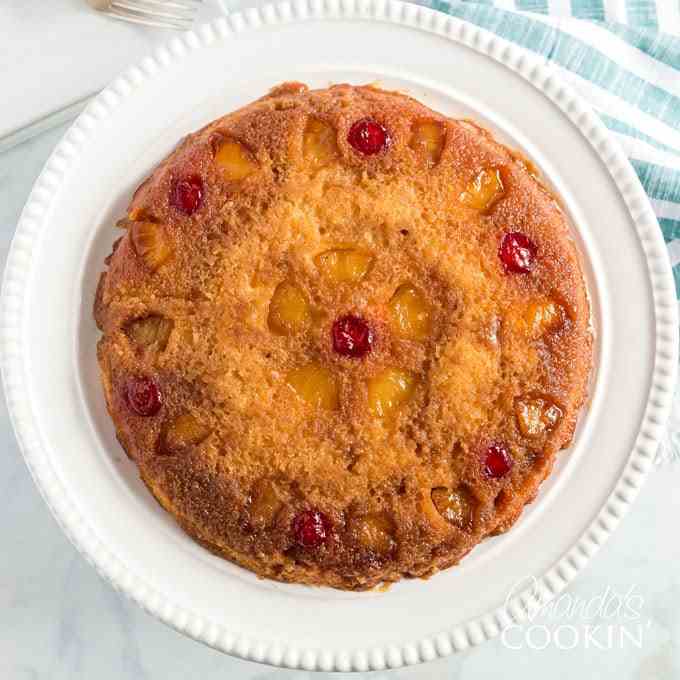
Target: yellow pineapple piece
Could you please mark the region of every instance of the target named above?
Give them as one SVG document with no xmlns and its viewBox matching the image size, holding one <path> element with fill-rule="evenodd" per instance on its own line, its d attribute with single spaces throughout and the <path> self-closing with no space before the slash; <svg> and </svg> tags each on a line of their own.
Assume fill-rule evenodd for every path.
<svg viewBox="0 0 680 680">
<path fill-rule="evenodd" d="M 165 448 L 171 452 L 180 451 L 190 446 L 194 446 L 205 440 L 209 434 L 209 430 L 196 419 L 193 415 L 187 413 L 177 417 L 175 420 L 170 423 L 165 431 L 164 440 Z"/>
<path fill-rule="evenodd" d="M 441 530 L 448 528 L 448 523 L 440 513 L 435 504 L 432 495 L 434 489 L 428 488 L 423 489 L 419 504 L 421 512 L 426 516 L 430 523 L 434 527 Z"/>
<path fill-rule="evenodd" d="M 438 162 L 442 151 L 445 135 L 445 130 L 442 123 L 431 121 L 423 121 L 416 123 L 413 127 L 410 145 L 415 151 L 423 154 L 427 160 L 429 164 L 434 165 Z"/>
<path fill-rule="evenodd" d="M 149 212 L 146 208 L 142 207 L 138 207 L 131 210 L 128 214 L 128 218 L 120 221 L 122 223 L 127 223 L 136 221 L 145 222 L 154 222 L 153 216 Z M 130 224 L 122 224 L 123 228 L 127 228 Z"/>
<path fill-rule="evenodd" d="M 538 167 L 532 161 L 527 158 L 522 156 L 523 157 L 517 158 L 517 159 L 530 175 L 537 179 L 541 179 L 541 173 Z"/>
<path fill-rule="evenodd" d="M 423 340 L 427 338 L 430 328 L 430 314 L 429 307 L 423 295 L 413 286 L 407 283 L 400 286 L 395 292 L 388 305 L 394 327 L 401 336 L 416 340 Z"/>
<path fill-rule="evenodd" d="M 133 342 L 141 349 L 149 349 L 161 352 L 166 349 L 169 338 L 174 326 L 173 321 L 159 315 L 153 314 L 148 316 L 134 320 L 126 326 L 126 332 Z"/>
<path fill-rule="evenodd" d="M 524 315 L 526 326 L 532 338 L 537 338 L 549 332 L 557 330 L 565 322 L 565 311 L 563 307 L 557 303 L 549 300 L 550 301 L 534 302 L 529 305 Z"/>
<path fill-rule="evenodd" d="M 319 364 L 313 363 L 290 371 L 286 378 L 286 382 L 299 397 L 314 407 L 330 410 L 337 410 L 339 400 L 337 383 L 331 371 Z"/>
<path fill-rule="evenodd" d="M 524 436 L 531 437 L 538 436 L 553 429 L 558 423 L 562 416 L 562 411 L 557 405 L 548 399 L 541 397 L 525 397 L 515 401 L 515 411 L 520 431 Z"/>
<path fill-rule="evenodd" d="M 122 218 L 116 221 L 115 227 L 126 230 L 127 229 L 132 225 L 133 221 L 133 220 L 130 219 L 126 217 L 127 218 Z"/>
<path fill-rule="evenodd" d="M 243 144 L 233 140 L 225 140 L 219 147 L 215 155 L 215 161 L 227 181 L 238 181 L 244 179 L 258 170 L 258 166 L 252 155 Z"/>
<path fill-rule="evenodd" d="M 439 513 L 445 520 L 461 529 L 467 529 L 471 528 L 473 517 L 474 501 L 469 491 L 461 486 L 454 489 L 450 489 L 446 487 L 439 487 L 432 489 L 431 496 L 432 502 Z"/>
<path fill-rule="evenodd" d="M 338 150 L 336 138 L 336 131 L 327 123 L 315 118 L 310 118 L 307 123 L 303 136 L 303 155 L 305 162 L 315 170 L 326 165 L 338 157 Z"/>
<path fill-rule="evenodd" d="M 355 247 L 344 247 L 329 250 L 319 254 L 315 257 L 314 262 L 321 273 L 330 281 L 334 283 L 357 283 L 365 277 L 373 261 L 373 255 Z"/>
<path fill-rule="evenodd" d="M 405 371 L 394 368 L 387 368 L 371 378 L 368 383 L 368 406 L 371 413 L 376 417 L 383 418 L 393 414 L 398 408 L 406 403 L 414 394 L 417 382 L 415 376 Z"/>
<path fill-rule="evenodd" d="M 459 201 L 467 207 L 472 208 L 481 212 L 488 210 L 497 201 L 504 195 L 504 189 L 500 171 L 498 168 L 491 168 L 481 170 L 460 196 Z"/>
<path fill-rule="evenodd" d="M 537 339 L 548 333 L 558 330 L 564 323 L 566 319 L 565 309 L 559 304 L 552 300 L 534 300 L 527 305 L 523 304 L 514 305 L 508 312 L 507 321 L 512 329 L 519 335 L 531 339 Z"/>
<path fill-rule="evenodd" d="M 251 520 L 256 524 L 264 526 L 270 525 L 283 505 L 283 499 L 275 484 L 270 480 L 262 479 L 257 482 L 253 488 L 251 496 L 250 508 L 249 508 Z"/>
<path fill-rule="evenodd" d="M 376 553 L 383 554 L 390 552 L 395 547 L 394 530 L 394 524 L 384 513 L 375 513 L 360 517 L 356 517 L 351 520 L 351 529 L 358 541 L 363 547 Z"/>
<path fill-rule="evenodd" d="M 292 334 L 301 331 L 310 321 L 312 316 L 309 304 L 302 291 L 292 283 L 282 282 L 276 288 L 269 304 L 268 324 L 271 331 L 280 335 Z"/>
<path fill-rule="evenodd" d="M 158 269 L 170 259 L 173 253 L 167 235 L 163 226 L 159 224 L 150 222 L 134 222 L 130 228 L 130 236 L 134 250 L 150 270 L 154 272 Z"/>
</svg>

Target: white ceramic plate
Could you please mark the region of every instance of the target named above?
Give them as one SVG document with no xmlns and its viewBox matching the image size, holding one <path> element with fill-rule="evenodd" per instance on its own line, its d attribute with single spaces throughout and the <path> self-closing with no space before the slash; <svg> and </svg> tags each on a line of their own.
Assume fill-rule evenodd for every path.
<svg viewBox="0 0 680 680">
<path fill-rule="evenodd" d="M 633 499 L 651 462 L 669 409 L 677 358 L 675 294 L 664 245 L 649 204 L 628 162 L 590 110 L 550 70 L 525 53 L 479 29 L 439 13 L 387 0 L 357 3 L 301 1 L 235 15 L 175 41 L 115 81 L 76 122 L 59 145 L 38 180 L 18 226 L 5 275 L 2 310 L 3 376 L 16 434 L 38 486 L 64 530 L 83 554 L 115 585 L 168 624 L 223 651 L 249 659 L 307 669 L 368 670 L 414 663 L 477 644 L 525 614 L 521 597 L 507 597 L 517 582 L 534 575 L 546 597 L 561 591 L 605 539 Z M 152 499 L 114 438 L 98 379 L 95 357 L 96 329 L 90 313 L 98 275 L 116 234 L 112 226 L 134 189 L 185 133 L 256 98 L 284 80 L 300 80 L 317 87 L 340 81 L 380 84 L 406 91 L 440 112 L 476 118 L 535 161 L 562 196 L 581 250 L 592 299 L 596 362 L 590 402 L 570 451 L 565 452 L 538 497 L 508 534 L 487 541 L 456 567 L 427 580 L 405 581 L 384 592 L 354 594 L 263 581 L 203 550 L 186 537 Z"/>
</svg>

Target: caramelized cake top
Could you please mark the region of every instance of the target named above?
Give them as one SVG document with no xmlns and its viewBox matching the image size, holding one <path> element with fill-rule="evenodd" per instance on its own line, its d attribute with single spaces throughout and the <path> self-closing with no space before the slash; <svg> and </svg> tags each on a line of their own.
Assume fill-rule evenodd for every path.
<svg viewBox="0 0 680 680">
<path fill-rule="evenodd" d="M 185 138 L 136 191 L 97 292 L 94 315 L 103 334 L 97 349 L 106 399 L 120 441 L 155 497 L 192 536 L 211 550 L 265 577 L 358 590 L 405 576 L 425 576 L 456 562 L 485 537 L 509 528 L 550 470 L 556 452 L 570 443 L 591 367 L 589 308 L 579 259 L 563 212 L 528 166 L 475 123 L 447 118 L 401 94 L 347 84 L 315 91 L 291 82 Z"/>
</svg>

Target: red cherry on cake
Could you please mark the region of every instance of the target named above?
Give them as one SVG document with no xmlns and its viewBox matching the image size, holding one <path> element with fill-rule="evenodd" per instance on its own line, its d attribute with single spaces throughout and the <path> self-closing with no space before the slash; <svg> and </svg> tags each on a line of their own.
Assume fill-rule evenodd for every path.
<svg viewBox="0 0 680 680">
<path fill-rule="evenodd" d="M 160 391 L 155 381 L 151 378 L 147 376 L 129 378 L 125 388 L 125 399 L 129 409 L 139 416 L 147 417 L 155 415 L 159 410 L 162 404 Z"/>
<path fill-rule="evenodd" d="M 337 319 L 333 324 L 331 331 L 333 346 L 334 351 L 342 356 L 354 358 L 362 358 L 371 351 L 373 342 L 373 334 L 371 329 L 365 320 L 355 315 L 346 315 Z"/>
<path fill-rule="evenodd" d="M 376 121 L 370 118 L 364 118 L 354 123 L 350 129 L 348 136 L 348 142 L 355 150 L 365 155 L 374 155 L 387 149 L 391 140 L 387 129 L 382 125 Z"/>
<path fill-rule="evenodd" d="M 520 232 L 511 232 L 504 235 L 499 250 L 499 256 L 507 272 L 518 273 L 527 273 L 532 269 L 537 251 L 537 247 L 527 236 Z"/>
<path fill-rule="evenodd" d="M 296 541 L 302 548 L 316 548 L 325 542 L 330 534 L 332 526 L 329 518 L 323 513 L 317 510 L 308 510 L 302 512 L 296 516 L 293 522 L 293 533 Z"/>
<path fill-rule="evenodd" d="M 497 479 L 505 476 L 510 470 L 513 464 L 513 460 L 506 446 L 501 443 L 492 443 L 486 450 L 483 460 L 483 470 L 486 477 L 493 479 Z"/>
<path fill-rule="evenodd" d="M 170 198 L 170 202 L 173 207 L 189 216 L 193 214 L 201 205 L 203 200 L 204 188 L 202 179 L 197 175 L 192 175 L 185 178 L 175 180 L 171 190 Z"/>
</svg>

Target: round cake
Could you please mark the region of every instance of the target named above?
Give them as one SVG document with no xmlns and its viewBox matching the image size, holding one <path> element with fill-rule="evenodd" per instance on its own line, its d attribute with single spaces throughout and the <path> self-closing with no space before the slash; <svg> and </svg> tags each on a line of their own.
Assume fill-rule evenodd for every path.
<svg viewBox="0 0 680 680">
<path fill-rule="evenodd" d="M 530 164 L 473 122 L 446 118 L 401 93 L 344 85 L 311 91 L 300 83 L 286 83 L 255 102 L 186 137 L 135 192 L 97 290 L 94 315 L 102 332 L 97 351 L 106 400 L 119 440 L 151 492 L 189 535 L 213 552 L 269 579 L 361 590 L 405 577 L 426 576 L 457 562 L 484 538 L 509 529 L 550 471 L 558 451 L 570 443 L 586 393 L 592 359 L 589 306 L 580 260 L 563 211 Z"/>
</svg>

